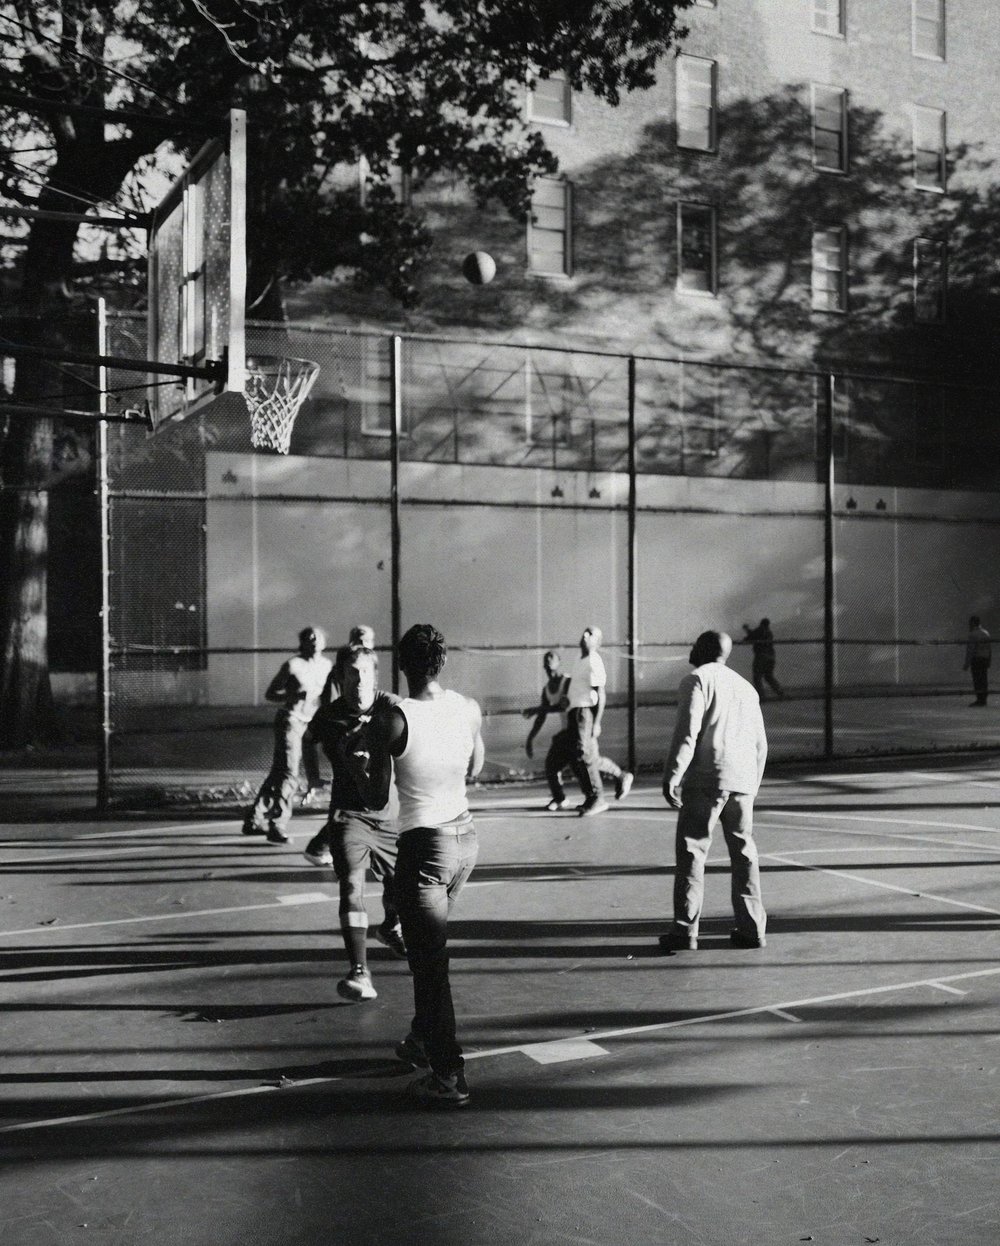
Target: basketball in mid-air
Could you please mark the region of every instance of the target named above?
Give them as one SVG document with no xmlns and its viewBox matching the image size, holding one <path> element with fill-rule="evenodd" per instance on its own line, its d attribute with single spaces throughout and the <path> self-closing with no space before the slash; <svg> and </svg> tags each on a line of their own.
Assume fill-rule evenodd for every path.
<svg viewBox="0 0 1000 1246">
<path fill-rule="evenodd" d="M 467 280 L 474 285 L 484 285 L 490 283 L 496 275 L 496 263 L 490 254 L 484 251 L 475 251 L 466 256 L 462 264 L 462 271 Z"/>
</svg>

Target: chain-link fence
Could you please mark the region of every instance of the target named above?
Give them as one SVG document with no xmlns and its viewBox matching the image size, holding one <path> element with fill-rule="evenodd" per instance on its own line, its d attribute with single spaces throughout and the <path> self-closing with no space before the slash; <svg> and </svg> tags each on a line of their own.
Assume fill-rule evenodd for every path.
<svg viewBox="0 0 1000 1246">
<path fill-rule="evenodd" d="M 417 621 L 434 621 L 452 645 L 446 681 L 484 704 L 489 777 L 518 776 L 538 769 L 549 731 L 542 732 L 534 762 L 524 754 L 524 709 L 538 703 L 544 651 L 555 648 L 568 666 L 584 625 L 603 627 L 611 693 L 603 746 L 617 761 L 654 769 L 662 759 L 690 643 L 706 627 L 725 628 L 739 641 L 766 616 L 776 637 L 775 685 L 761 684 L 773 756 L 808 757 L 998 744 L 1000 725 L 968 708 L 963 643 L 968 616 L 996 606 L 993 570 L 1000 534 L 1000 507 L 993 502 L 996 438 L 984 430 L 992 401 L 977 391 L 896 380 L 769 368 L 745 368 L 480 341 L 250 324 L 248 352 L 313 359 L 320 376 L 296 421 L 288 457 L 253 451 L 247 421 L 217 408 L 148 434 L 128 424 L 108 427 L 110 608 L 107 647 L 110 709 L 106 788 L 110 800 L 248 795 L 269 763 L 271 715 L 262 693 L 304 624 L 320 624 L 335 648 L 358 621 L 375 626 L 385 685 L 391 682 L 393 632 Z M 144 325 L 121 316 L 111 320 L 110 352 L 144 356 Z M 753 647 L 738 643 L 731 665 L 752 677 Z"/>
</svg>

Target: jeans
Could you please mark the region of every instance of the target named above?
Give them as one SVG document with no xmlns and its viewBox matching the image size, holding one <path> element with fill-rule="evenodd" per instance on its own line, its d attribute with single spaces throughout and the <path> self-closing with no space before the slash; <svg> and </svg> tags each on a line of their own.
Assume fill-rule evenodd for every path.
<svg viewBox="0 0 1000 1246">
<path fill-rule="evenodd" d="M 558 732 L 553 736 L 545 760 L 545 772 L 552 797 L 555 801 L 561 802 L 565 800 L 566 796 L 561 777 L 561 771 L 568 766 L 573 766 L 576 743 L 576 734 L 567 728 Z M 602 779 L 607 778 L 617 781 L 622 777 L 623 771 L 613 760 L 599 755 L 597 761 L 598 772 Z"/>
<path fill-rule="evenodd" d="M 674 929 L 697 939 L 704 896 L 704 873 L 713 831 L 717 821 L 721 823 L 731 863 L 731 896 L 737 932 L 761 940 L 766 930 L 766 914 L 762 900 L 757 847 L 752 837 L 753 797 L 742 793 L 684 788 L 682 794 L 683 803 L 679 812 L 676 837 L 676 868 L 674 884 Z"/>
<path fill-rule="evenodd" d="M 269 823 L 282 831 L 286 828 L 292 817 L 293 801 L 298 788 L 303 736 L 309 725 L 286 709 L 282 709 L 276 714 L 274 722 L 274 750 L 271 768 L 245 820 L 247 825 L 266 830 Z"/>
<path fill-rule="evenodd" d="M 568 729 L 571 734 L 572 752 L 569 761 L 586 800 L 598 799 L 604 794 L 599 767 L 599 752 L 596 738 L 593 733 L 594 711 L 588 707 L 577 707 L 569 710 L 569 725 Z"/>
<path fill-rule="evenodd" d="M 399 835 L 395 882 L 396 898 L 413 981 L 415 1011 L 411 1031 L 424 1045 L 432 1071 L 446 1077 L 465 1067 L 456 1037 L 456 1024 L 450 984 L 447 930 L 449 913 L 459 893 L 474 868 L 478 854 L 478 841 L 472 820 L 437 828 L 414 828 Z"/>
<path fill-rule="evenodd" d="M 988 692 L 988 675 L 990 663 L 989 659 L 974 658 L 969 662 L 975 696 L 978 704 L 987 704 Z"/>
</svg>

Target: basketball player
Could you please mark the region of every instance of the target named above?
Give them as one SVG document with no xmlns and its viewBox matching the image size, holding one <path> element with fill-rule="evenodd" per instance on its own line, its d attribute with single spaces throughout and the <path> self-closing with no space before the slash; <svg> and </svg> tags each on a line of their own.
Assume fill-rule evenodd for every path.
<svg viewBox="0 0 1000 1246">
<path fill-rule="evenodd" d="M 580 655 L 573 668 L 568 696 L 569 738 L 570 755 L 568 759 L 579 782 L 585 799 L 578 809 L 580 816 L 593 816 L 605 811 L 610 807 L 604 796 L 601 778 L 598 744 L 606 702 L 607 673 L 599 651 L 603 636 L 601 628 L 589 625 L 580 636 Z M 556 800 L 559 791 L 557 770 L 556 784 L 552 784 L 553 801 L 548 808 L 563 806 Z M 628 787 L 632 784 L 629 774 Z"/>
<path fill-rule="evenodd" d="M 410 1094 L 428 1106 L 462 1107 L 469 1099 L 450 986 L 447 929 L 450 910 L 474 867 L 479 849 L 466 794 L 466 776 L 476 777 L 484 762 L 480 706 L 473 700 L 443 686 L 437 681 L 448 654 L 443 636 L 429 624 L 411 626 L 398 644 L 399 663 L 407 681 L 409 696 L 391 711 L 389 722 L 390 749 L 395 759 L 395 780 L 399 798 L 399 831 L 395 889 L 413 980 L 415 1010 L 410 1032 L 395 1050 L 403 1061 L 430 1071 L 410 1085 Z"/>
<path fill-rule="evenodd" d="M 292 805 L 298 786 L 303 737 L 317 709 L 332 668 L 332 662 L 323 656 L 326 639 L 321 629 L 310 626 L 300 631 L 298 652 L 282 664 L 265 693 L 266 700 L 282 704 L 274 719 L 274 750 L 271 768 L 244 820 L 242 830 L 245 835 L 265 834 L 268 842 L 278 844 L 291 842 L 286 830 L 292 815 Z"/>
<path fill-rule="evenodd" d="M 301 801 L 301 808 L 321 807 L 324 802 L 324 793 L 327 786 L 320 774 L 317 741 L 312 731 L 308 729 L 303 739 L 303 767 L 306 777 L 306 788 Z M 368 625 L 356 625 L 349 632 L 348 645 L 357 644 L 374 651 L 374 630 Z M 330 676 L 321 698 L 321 704 L 329 704 L 340 694 L 334 671 Z M 321 854 L 325 859 L 312 863 L 329 865 L 333 862 L 328 850 Z M 311 861 L 316 854 L 307 849 L 305 854 Z"/>
<path fill-rule="evenodd" d="M 560 713 L 562 721 L 561 729 L 553 736 L 545 761 L 546 777 L 550 787 L 551 798 L 546 808 L 551 812 L 565 809 L 568 804 L 560 773 L 574 761 L 575 736 L 568 728 L 567 715 L 571 678 L 560 673 L 561 661 L 557 654 L 550 650 L 544 655 L 543 664 L 547 678 L 537 707 L 525 709 L 522 715 L 527 718 L 534 716 L 535 720 L 525 743 L 527 757 L 533 758 L 533 742 L 549 713 Z M 601 755 L 597 762 L 600 778 L 612 780 L 616 786 L 616 800 L 621 801 L 628 795 L 634 780 L 633 773 L 623 770 L 611 759 Z"/>
<path fill-rule="evenodd" d="M 320 707 L 311 725 L 332 767 L 330 810 L 324 833 L 339 882 L 341 928 L 349 962 L 349 973 L 336 986 L 341 997 L 353 1001 L 371 1000 L 377 996 L 367 964 L 368 915 L 365 904 L 365 880 L 368 867 L 383 884 L 384 923 L 375 930 L 375 938 L 401 956 L 406 954 L 392 892 L 397 850 L 396 843 L 395 802 L 390 799 L 392 762 L 388 747 L 387 715 L 400 698 L 378 690 L 378 657 L 370 648 L 354 643 L 338 650 L 334 674 L 341 694 L 332 703 Z"/>
</svg>

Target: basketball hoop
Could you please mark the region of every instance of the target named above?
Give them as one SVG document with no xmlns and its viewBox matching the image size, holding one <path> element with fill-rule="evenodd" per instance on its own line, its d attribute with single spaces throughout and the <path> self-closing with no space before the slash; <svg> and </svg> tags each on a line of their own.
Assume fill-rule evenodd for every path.
<svg viewBox="0 0 1000 1246">
<path fill-rule="evenodd" d="M 247 357 L 245 397 L 251 420 L 251 444 L 257 449 L 270 449 L 282 454 L 289 452 L 293 424 L 319 373 L 319 365 L 312 360 L 261 355 Z"/>
</svg>

